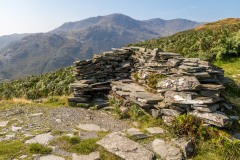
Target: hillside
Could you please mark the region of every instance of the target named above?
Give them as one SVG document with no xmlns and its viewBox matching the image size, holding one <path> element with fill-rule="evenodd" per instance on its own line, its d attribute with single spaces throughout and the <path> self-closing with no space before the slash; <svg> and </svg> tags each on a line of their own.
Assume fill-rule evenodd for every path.
<svg viewBox="0 0 240 160">
<path fill-rule="evenodd" d="M 28 36 L 30 34 L 12 34 L 10 35 L 0 36 L 0 49 L 1 49 L 5 47 L 11 43 L 17 41 L 18 41 L 24 37 Z"/>
<path fill-rule="evenodd" d="M 165 51 L 172 52 L 180 53 L 188 57 L 199 57 L 205 59 L 222 59 L 231 57 L 239 55 L 240 51 L 240 19 L 230 19 L 226 19 L 211 23 L 205 24 L 194 29 L 177 33 L 171 36 L 140 42 L 133 45 L 155 48 L 158 47 Z"/>
<path fill-rule="evenodd" d="M 71 73 L 73 68 L 69 67 L 65 67 L 67 68 L 63 68 L 56 71 L 43 74 L 36 76 L 30 76 L 25 78 L 7 82 L 1 83 L 0 84 L 0 100 L 5 99 L 19 98 L 32 99 L 30 100 L 42 98 L 50 96 L 62 95 L 66 95 L 70 94 L 70 91 L 69 84 L 73 82 L 74 78 Z"/>
<path fill-rule="evenodd" d="M 34 34 L 26 37 L 7 46 L 0 50 L 0 79 L 8 79 L 17 78 L 29 75 L 35 75 L 55 70 L 72 64 L 76 59 L 86 59 L 91 57 L 93 53 L 99 53 L 115 47 L 120 47 L 130 43 L 168 35 L 184 30 L 190 29 L 201 24 L 193 21 L 181 19 L 169 20 L 155 19 L 142 21 L 133 19 L 133 18 L 120 14 L 113 14 L 111 15 L 94 17 L 79 21 L 66 23 L 50 32 Z"/>
</svg>

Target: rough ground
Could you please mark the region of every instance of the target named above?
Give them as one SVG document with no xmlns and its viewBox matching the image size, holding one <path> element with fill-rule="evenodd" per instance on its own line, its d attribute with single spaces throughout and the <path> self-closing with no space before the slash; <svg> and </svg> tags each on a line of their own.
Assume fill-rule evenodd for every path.
<svg viewBox="0 0 240 160">
<path fill-rule="evenodd" d="M 85 130 L 91 130 L 97 133 L 99 131 L 110 131 L 108 132 L 124 131 L 130 127 L 130 123 L 126 121 L 118 119 L 112 116 L 106 111 L 101 111 L 89 110 L 81 108 L 65 107 L 45 107 L 23 106 L 17 106 L 9 108 L 4 108 L 0 109 L 0 141 L 17 140 L 26 140 L 25 143 L 32 143 L 37 142 L 48 146 L 50 141 L 58 137 L 60 132 L 70 136 L 77 135 L 82 131 L 81 127 L 85 125 Z M 91 132 L 84 132 L 83 137 L 91 137 L 97 135 Z M 59 159 L 53 156 L 46 156 L 44 157 L 40 157 L 40 159 Z M 62 152 L 63 157 L 72 157 L 72 155 L 63 151 Z M 23 155 L 22 159 L 33 159 L 33 157 L 27 157 Z"/>
</svg>

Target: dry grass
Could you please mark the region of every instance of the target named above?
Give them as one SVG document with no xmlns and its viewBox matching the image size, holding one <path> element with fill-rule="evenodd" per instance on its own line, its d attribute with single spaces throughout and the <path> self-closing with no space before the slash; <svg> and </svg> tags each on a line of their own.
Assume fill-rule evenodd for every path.
<svg viewBox="0 0 240 160">
<path fill-rule="evenodd" d="M 213 29 L 218 28 L 224 26 L 238 24 L 240 24 L 240 18 L 225 18 L 227 19 L 220 20 L 212 23 L 208 23 L 195 28 L 194 30 L 209 29 Z"/>
<path fill-rule="evenodd" d="M 28 104 L 32 104 L 33 103 L 32 100 L 30 100 L 23 98 L 13 98 L 11 101 L 15 103 Z"/>
</svg>

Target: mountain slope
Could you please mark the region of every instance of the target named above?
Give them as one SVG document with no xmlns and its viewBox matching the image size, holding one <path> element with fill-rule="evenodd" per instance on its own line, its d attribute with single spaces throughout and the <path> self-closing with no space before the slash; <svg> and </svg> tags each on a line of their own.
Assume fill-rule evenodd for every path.
<svg viewBox="0 0 240 160">
<path fill-rule="evenodd" d="M 144 42 L 140 42 L 133 45 L 148 47 L 153 48 L 158 47 L 165 51 L 181 53 L 186 56 L 191 57 L 199 57 L 205 59 L 222 59 L 234 56 L 240 55 L 240 18 L 232 19 L 234 18 L 230 18 L 215 22 L 202 25 L 194 29 L 178 33 L 171 36 L 150 40 Z"/>
<path fill-rule="evenodd" d="M 4 48 L 5 47 L 11 43 L 17 41 L 18 41 L 24 37 L 28 36 L 30 34 L 25 33 L 27 34 L 14 34 L 2 36 L 0 36 L 0 49 Z"/>
<path fill-rule="evenodd" d="M 178 31 L 189 29 L 199 25 L 200 23 L 187 20 L 177 19 L 168 21 L 157 19 L 142 21 L 136 20 L 130 17 L 120 14 L 113 14 L 111 15 L 94 17 L 80 21 L 67 23 L 47 33 L 43 33 L 35 34 L 25 37 L 19 41 L 13 43 L 0 50 L 0 79 L 5 79 L 16 78 L 28 75 L 37 74 L 55 70 L 62 67 L 71 65 L 76 60 L 90 58 L 93 53 L 99 53 L 115 47 L 121 47 L 127 44 L 148 39 L 150 39 L 174 33 Z M 165 22 L 162 25 L 159 21 Z"/>
</svg>

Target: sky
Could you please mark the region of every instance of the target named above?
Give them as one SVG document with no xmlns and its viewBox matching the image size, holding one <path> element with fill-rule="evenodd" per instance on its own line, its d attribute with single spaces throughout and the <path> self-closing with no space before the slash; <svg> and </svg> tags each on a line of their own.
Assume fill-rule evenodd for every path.
<svg viewBox="0 0 240 160">
<path fill-rule="evenodd" d="M 70 22 L 77 21 L 91 17 L 107 15 L 114 13 L 121 13 L 129 16 L 135 19 L 142 20 L 156 18 L 169 19 L 182 18 L 202 22 L 210 22 L 229 17 L 240 18 L 240 0 L 0 0 L 0 36 L 17 33 L 27 33 L 46 32 L 52 30 L 66 22 Z"/>
</svg>

